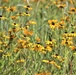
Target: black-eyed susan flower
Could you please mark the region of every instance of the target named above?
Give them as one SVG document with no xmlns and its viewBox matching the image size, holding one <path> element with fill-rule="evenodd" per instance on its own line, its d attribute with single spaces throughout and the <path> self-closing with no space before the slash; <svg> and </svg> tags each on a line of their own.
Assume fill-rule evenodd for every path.
<svg viewBox="0 0 76 75">
<path fill-rule="evenodd" d="M 45 45 L 45 50 L 50 52 L 51 50 L 52 52 L 52 48 L 48 45 L 46 47 Z"/>
<path fill-rule="evenodd" d="M 68 12 L 70 14 L 72 14 L 76 12 L 76 8 L 73 7 L 72 6 Z"/>
<path fill-rule="evenodd" d="M 28 12 L 23 12 L 23 15 L 26 16 L 30 16 L 32 14 L 26 13 Z"/>
<path fill-rule="evenodd" d="M 65 19 L 66 22 L 70 21 L 70 17 L 68 16 L 66 16 Z"/>
<path fill-rule="evenodd" d="M 52 57 L 57 59 L 62 62 L 64 61 L 64 58 L 63 58 L 57 54 L 53 55 L 52 56 Z"/>
<path fill-rule="evenodd" d="M 66 7 L 66 4 L 61 4 L 57 5 L 58 8 L 62 8 Z"/>
<path fill-rule="evenodd" d="M 33 35 L 33 31 L 30 31 L 25 28 L 24 29 L 23 31 L 24 35 Z"/>
<path fill-rule="evenodd" d="M 13 6 L 6 8 L 7 11 L 10 12 L 16 11 L 16 6 Z"/>
<path fill-rule="evenodd" d="M 75 37 L 76 35 L 76 33 L 72 32 L 70 33 L 64 33 L 63 36 L 68 37 Z"/>
<path fill-rule="evenodd" d="M 12 26 L 17 27 L 19 27 L 19 24 L 15 23 L 12 23 Z"/>
<path fill-rule="evenodd" d="M 51 29 L 53 29 L 57 28 L 58 23 L 57 22 L 59 21 L 55 20 L 48 20 L 49 25 Z"/>
<path fill-rule="evenodd" d="M 62 40 L 61 45 L 68 45 L 69 46 L 74 44 L 72 40 L 71 41 L 64 39 L 66 40 Z"/>
<path fill-rule="evenodd" d="M 13 31 L 14 33 L 20 30 L 20 27 L 14 27 L 10 30 Z"/>
<path fill-rule="evenodd" d="M 26 6 L 27 5 L 22 6 L 28 10 L 32 10 L 33 8 L 28 5 Z"/>
<path fill-rule="evenodd" d="M 33 43 L 29 42 L 28 41 L 27 48 L 30 49 L 31 49 L 33 45 Z"/>
<path fill-rule="evenodd" d="M 26 41 L 21 39 L 16 40 L 19 42 L 17 43 L 26 43 Z"/>
<path fill-rule="evenodd" d="M 73 7 L 71 8 L 70 9 L 71 12 L 76 12 L 76 8 Z"/>
<path fill-rule="evenodd" d="M 65 25 L 64 21 L 62 21 L 58 23 L 58 28 L 61 29 L 65 27 L 64 23 Z"/>
<path fill-rule="evenodd" d="M 54 39 L 53 40 L 49 41 L 51 40 L 48 40 L 44 43 L 47 45 L 51 47 L 52 48 L 56 42 Z"/>
<path fill-rule="evenodd" d="M 44 51 L 44 47 L 42 45 L 38 44 L 34 44 L 33 46 L 33 50 L 40 51 L 40 52 Z"/>
<path fill-rule="evenodd" d="M 24 16 L 24 13 L 17 13 L 16 16 Z"/>
<path fill-rule="evenodd" d="M 16 16 L 11 16 L 9 17 L 13 20 L 18 19 L 18 17 Z"/>
<path fill-rule="evenodd" d="M 2 20 L 6 20 L 7 18 L 1 15 L 0 16 L 1 21 Z"/>
<path fill-rule="evenodd" d="M 20 39 L 16 41 L 18 41 L 17 47 L 21 49 L 26 48 L 27 41 L 25 40 Z"/>
</svg>

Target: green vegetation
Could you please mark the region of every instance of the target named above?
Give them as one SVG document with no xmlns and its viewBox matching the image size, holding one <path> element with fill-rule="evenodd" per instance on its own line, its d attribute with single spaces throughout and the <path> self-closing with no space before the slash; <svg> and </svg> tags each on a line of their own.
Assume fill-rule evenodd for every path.
<svg viewBox="0 0 76 75">
<path fill-rule="evenodd" d="M 75 0 L 0 0 L 0 75 L 76 75 L 76 5 Z"/>
</svg>

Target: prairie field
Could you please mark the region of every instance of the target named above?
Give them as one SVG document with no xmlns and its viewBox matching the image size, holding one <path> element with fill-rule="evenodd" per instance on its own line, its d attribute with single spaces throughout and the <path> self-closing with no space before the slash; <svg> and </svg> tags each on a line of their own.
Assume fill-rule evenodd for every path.
<svg viewBox="0 0 76 75">
<path fill-rule="evenodd" d="M 0 75 L 76 75 L 76 2 L 75 2 L 76 0 L 0 0 Z"/>
</svg>

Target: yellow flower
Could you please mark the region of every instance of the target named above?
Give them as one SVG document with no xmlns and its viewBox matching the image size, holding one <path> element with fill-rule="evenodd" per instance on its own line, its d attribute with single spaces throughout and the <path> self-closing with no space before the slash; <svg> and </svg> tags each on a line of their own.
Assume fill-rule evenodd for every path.
<svg viewBox="0 0 76 75">
<path fill-rule="evenodd" d="M 47 45 L 45 48 L 46 51 L 52 51 L 52 48 L 51 47 Z"/>
<path fill-rule="evenodd" d="M 7 18 L 1 15 L 0 16 L 1 21 L 2 20 L 6 20 Z"/>
<path fill-rule="evenodd" d="M 47 42 L 46 40 L 46 45 L 52 44 L 53 42 L 48 40 Z"/>
<path fill-rule="evenodd" d="M 23 59 L 15 61 L 18 63 L 22 63 L 26 61 Z"/>
<path fill-rule="evenodd" d="M 73 7 L 71 8 L 70 9 L 71 12 L 76 12 L 76 8 Z"/>
<path fill-rule="evenodd" d="M 36 22 L 34 21 L 29 21 L 29 25 L 30 24 L 36 25 Z"/>
<path fill-rule="evenodd" d="M 51 64 L 58 68 L 59 69 L 62 67 L 60 66 L 54 61 L 50 61 L 50 65 Z"/>
<path fill-rule="evenodd" d="M 67 22 L 70 21 L 70 17 L 68 16 L 66 16 L 65 19 Z"/>
<path fill-rule="evenodd" d="M 59 54 L 54 54 L 56 55 L 52 55 L 52 57 L 56 58 L 60 61 L 63 62 L 64 60 L 65 59 L 60 56 L 57 55 Z"/>
<path fill-rule="evenodd" d="M 31 14 L 23 12 L 23 15 L 26 16 L 30 16 Z"/>
<path fill-rule="evenodd" d="M 52 55 L 52 57 L 56 58 L 58 56 L 56 55 Z"/>
<path fill-rule="evenodd" d="M 72 32 L 70 33 L 64 33 L 63 36 L 66 37 L 75 37 L 76 35 L 76 33 Z"/>
<path fill-rule="evenodd" d="M 24 35 L 33 35 L 33 31 L 30 31 L 25 28 L 24 29 L 23 31 Z"/>
<path fill-rule="evenodd" d="M 9 17 L 13 20 L 18 19 L 18 17 L 16 16 L 11 16 Z"/>
<path fill-rule="evenodd" d="M 26 43 L 26 41 L 21 39 L 17 40 L 18 43 Z"/>
<path fill-rule="evenodd" d="M 24 13 L 18 13 L 15 15 L 20 16 L 24 16 Z"/>
<path fill-rule="evenodd" d="M 27 45 L 28 48 L 33 46 L 33 43 L 29 42 Z"/>
<path fill-rule="evenodd" d="M 16 11 L 16 6 L 13 6 L 5 9 L 10 12 Z"/>
<path fill-rule="evenodd" d="M 64 25 L 64 21 L 62 21 L 58 23 L 58 28 L 60 29 L 66 27 Z"/>
<path fill-rule="evenodd" d="M 72 11 L 68 11 L 68 14 L 73 14 L 73 12 Z"/>
<path fill-rule="evenodd" d="M 44 54 L 46 54 L 46 51 L 40 51 Z"/>
<path fill-rule="evenodd" d="M 24 38 L 28 41 L 30 41 L 30 37 L 26 37 Z"/>
<path fill-rule="evenodd" d="M 28 6 L 24 5 L 23 7 L 27 9 L 28 10 L 32 10 L 32 6 L 31 8 L 28 4 Z"/>
<path fill-rule="evenodd" d="M 53 64 L 59 69 L 61 69 L 61 66 L 60 66 L 56 64 Z"/>
<path fill-rule="evenodd" d="M 48 45 L 52 48 L 56 42 L 54 41 L 56 40 L 49 40 L 51 41 L 48 40 L 44 43 L 47 45 Z"/>
<path fill-rule="evenodd" d="M 48 20 L 49 25 L 50 24 L 53 24 L 59 22 L 56 20 Z"/>
<path fill-rule="evenodd" d="M 47 63 L 49 63 L 49 60 L 42 60 L 42 62 Z"/>
<path fill-rule="evenodd" d="M 55 63 L 55 61 L 51 61 L 48 63 L 53 64 Z"/>
<path fill-rule="evenodd" d="M 38 44 L 34 44 L 33 46 L 34 50 L 36 50 L 41 52 L 45 49 L 44 48 L 42 45 Z"/>
<path fill-rule="evenodd" d="M 64 39 L 63 41 L 62 39 L 61 45 L 69 45 L 67 46 L 73 45 L 73 41 L 72 40 L 68 40 Z"/>
<path fill-rule="evenodd" d="M 57 24 L 58 26 L 57 22 L 59 21 L 55 20 L 48 20 L 49 25 L 51 29 L 53 29 L 57 28 Z"/>
<path fill-rule="evenodd" d="M 20 30 L 20 27 L 13 27 L 12 30 L 14 33 Z"/>
<path fill-rule="evenodd" d="M 19 24 L 15 23 L 12 23 L 12 26 L 19 27 Z"/>
<path fill-rule="evenodd" d="M 72 14 L 76 12 L 76 8 L 73 7 L 72 6 L 68 12 L 70 14 Z"/>
<path fill-rule="evenodd" d="M 66 4 L 61 4 L 57 5 L 58 8 L 62 8 L 66 7 Z"/>
</svg>

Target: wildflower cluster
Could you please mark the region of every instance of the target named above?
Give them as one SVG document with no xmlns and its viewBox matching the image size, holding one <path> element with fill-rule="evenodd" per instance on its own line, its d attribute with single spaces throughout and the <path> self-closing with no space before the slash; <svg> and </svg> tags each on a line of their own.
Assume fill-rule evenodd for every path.
<svg viewBox="0 0 76 75">
<path fill-rule="evenodd" d="M 68 74 L 73 75 L 76 69 L 75 59 L 76 59 L 75 54 L 76 56 L 76 14 L 76 4 L 74 0 L 34 0 L 23 0 L 19 1 L 11 0 L 0 0 L 0 74 L 5 75 L 70 75 Z"/>
</svg>

